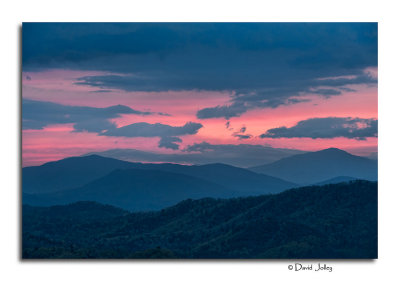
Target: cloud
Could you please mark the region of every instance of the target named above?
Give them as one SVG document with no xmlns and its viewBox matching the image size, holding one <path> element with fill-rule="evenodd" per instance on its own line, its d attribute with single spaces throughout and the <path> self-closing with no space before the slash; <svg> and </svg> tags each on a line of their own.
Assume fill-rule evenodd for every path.
<svg viewBox="0 0 400 281">
<path fill-rule="evenodd" d="M 165 91 L 199 90 L 228 91 L 232 93 L 229 104 L 221 104 L 215 107 L 203 108 L 196 113 L 199 119 L 213 118 L 223 118 L 228 119 L 239 116 L 248 111 L 257 108 L 274 108 L 307 101 L 302 95 L 312 94 L 327 97 L 344 93 L 349 85 L 376 85 L 377 78 L 363 70 L 377 68 L 377 23 L 121 23 L 117 24 L 69 23 L 24 23 L 23 28 L 23 71 L 39 71 L 45 69 L 56 68 L 103 71 L 109 74 L 80 77 L 75 83 L 91 86 L 98 90 L 150 91 L 154 92 Z"/>
<path fill-rule="evenodd" d="M 95 91 L 91 91 L 89 92 L 98 93 L 110 93 L 113 91 L 111 90 L 93 90 Z"/>
<path fill-rule="evenodd" d="M 107 130 L 117 127 L 109 120 L 113 118 L 121 117 L 122 114 L 151 115 L 151 112 L 146 112 L 135 110 L 127 106 L 119 105 L 102 108 L 89 107 L 85 106 L 71 106 L 48 102 L 23 99 L 22 102 L 22 117 L 23 129 L 42 129 L 46 126 L 54 124 L 63 124 L 74 123 L 74 129 L 78 132 L 84 131 L 101 133 L 103 130 Z"/>
<path fill-rule="evenodd" d="M 176 150 L 180 149 L 179 148 L 179 145 L 175 143 L 177 142 L 181 143 L 182 141 L 180 138 L 176 137 L 162 137 L 159 142 L 159 147 L 162 148 L 162 147 L 171 149 Z"/>
<path fill-rule="evenodd" d="M 158 115 L 163 116 L 172 116 L 172 115 L 167 113 L 159 112 Z"/>
<path fill-rule="evenodd" d="M 115 123 L 111 122 L 107 119 L 99 118 L 92 118 L 85 120 L 81 120 L 75 123 L 74 126 L 74 132 L 94 132 L 99 133 L 103 131 L 112 129 L 116 127 Z"/>
<path fill-rule="evenodd" d="M 81 106 L 70 106 L 49 102 L 38 101 L 23 99 L 22 104 L 23 109 L 22 112 L 23 129 L 33 129 L 38 130 L 42 129 L 46 126 L 54 124 L 68 124 L 73 123 L 74 132 L 89 132 L 96 133 L 103 136 L 124 137 L 160 137 L 159 147 L 175 149 L 179 148 L 178 142 L 183 142 L 176 136 L 192 135 L 197 133 L 199 129 L 203 127 L 201 123 L 188 122 L 182 126 L 172 126 L 160 123 L 152 124 L 144 122 L 118 127 L 110 119 L 119 117 L 123 114 L 150 115 L 153 112 L 146 112 L 135 110 L 129 107 L 121 105 L 112 106 L 104 108 L 100 108 Z"/>
<path fill-rule="evenodd" d="M 156 153 L 130 149 L 116 149 L 99 152 L 95 152 L 91 153 L 119 159 L 136 162 L 165 162 L 187 164 L 198 164 L 198 165 L 214 163 L 223 163 L 245 168 L 269 163 L 276 161 L 282 158 L 301 153 L 305 151 L 275 148 L 265 145 L 253 145 L 245 144 L 235 145 L 229 144 L 215 145 L 205 142 L 191 144 L 181 152 L 172 154 Z"/>
<path fill-rule="evenodd" d="M 351 88 L 343 87 L 339 87 L 339 90 L 346 92 L 355 92 L 357 91 Z"/>
<path fill-rule="evenodd" d="M 220 118 L 222 117 L 228 120 L 229 119 L 233 117 L 237 117 L 241 115 L 248 110 L 248 108 L 245 104 L 241 103 L 237 103 L 227 106 L 218 106 L 209 108 L 205 108 L 198 111 L 196 115 L 199 119 Z"/>
<path fill-rule="evenodd" d="M 236 137 L 240 140 L 249 139 L 253 137 L 251 134 L 247 134 L 233 133 L 232 136 Z"/>
<path fill-rule="evenodd" d="M 238 131 L 233 133 L 232 136 L 233 136 L 239 139 L 240 140 L 249 139 L 253 137 L 251 134 L 243 134 L 245 133 L 247 128 L 243 125 Z"/>
<path fill-rule="evenodd" d="M 57 67 L 56 64 L 66 64 L 71 61 L 77 66 L 83 62 L 87 62 L 87 67 L 96 65 L 96 59 L 114 57 L 118 55 L 133 56 L 139 56 L 156 55 L 158 60 L 162 60 L 173 54 L 192 54 L 197 52 L 203 60 L 204 52 L 219 49 L 223 52 L 236 51 L 245 52 L 247 56 L 253 52 L 271 53 L 267 58 L 259 57 L 263 62 L 279 54 L 286 53 L 284 59 L 295 65 L 334 67 L 338 65 L 348 68 L 361 65 L 373 65 L 377 59 L 377 23 L 371 23 L 23 23 L 23 64 L 27 67 L 33 67 L 39 63 L 42 67 Z M 215 54 L 209 52 L 207 63 L 215 58 Z M 117 66 L 112 64 L 102 66 L 109 69 Z M 239 56 L 232 64 L 241 62 Z M 248 61 L 250 66 L 258 61 Z"/>
<path fill-rule="evenodd" d="M 341 95 L 342 93 L 342 91 L 341 90 L 329 89 L 318 89 L 314 90 L 310 90 L 309 93 L 316 94 L 320 95 L 326 98 L 333 96 Z"/>
<path fill-rule="evenodd" d="M 343 137 L 351 139 L 364 140 L 368 137 L 377 137 L 378 120 L 373 118 L 369 119 L 345 117 L 329 117 L 325 118 L 312 118 L 298 122 L 295 126 L 289 127 L 282 127 L 270 129 L 260 136 L 260 138 L 311 138 L 315 139 L 320 138 L 328 138 Z"/>
<path fill-rule="evenodd" d="M 135 123 L 125 126 L 117 128 L 113 128 L 101 134 L 102 135 L 111 136 L 134 137 L 166 137 L 188 135 L 192 135 L 197 133 L 200 128 L 202 128 L 202 124 L 199 123 L 189 122 L 182 126 L 172 126 L 159 123 L 152 124 L 144 122 Z"/>
<path fill-rule="evenodd" d="M 177 142 L 182 142 L 182 140 L 176 136 L 192 135 L 196 134 L 203 125 L 199 123 L 189 122 L 182 126 L 172 126 L 164 124 L 158 123 L 152 124 L 144 122 L 135 123 L 125 126 L 119 128 L 115 127 L 101 133 L 99 134 L 104 136 L 125 137 L 160 137 L 159 147 L 169 148 L 175 150 L 180 148 Z"/>
<path fill-rule="evenodd" d="M 228 121 L 230 118 L 240 116 L 249 110 L 259 108 L 276 108 L 280 106 L 287 106 L 303 102 L 308 102 L 312 99 L 307 99 L 301 96 L 308 95 L 317 95 L 325 98 L 340 95 L 344 92 L 348 92 L 355 91 L 345 86 L 354 85 L 376 85 L 377 81 L 376 78 L 370 76 L 359 70 L 357 75 L 343 78 L 332 78 L 324 79 L 314 78 L 301 81 L 297 80 L 291 81 L 289 76 L 287 81 L 282 81 L 284 85 L 272 87 L 268 89 L 256 89 L 239 93 L 235 92 L 232 96 L 230 105 L 217 106 L 200 109 L 197 113 L 197 118 L 201 119 L 216 118 L 224 118 Z M 276 77 L 277 81 L 283 78 Z"/>
</svg>

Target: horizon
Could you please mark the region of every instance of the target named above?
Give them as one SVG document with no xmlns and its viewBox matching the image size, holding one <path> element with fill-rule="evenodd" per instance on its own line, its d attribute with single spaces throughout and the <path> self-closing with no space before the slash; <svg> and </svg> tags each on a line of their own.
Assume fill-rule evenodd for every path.
<svg viewBox="0 0 400 281">
<path fill-rule="evenodd" d="M 150 164 L 170 164 L 177 165 L 194 166 L 215 165 L 213 164 L 227 165 L 239 168 L 250 168 L 253 166 L 245 167 L 241 167 L 226 163 L 222 162 L 211 162 L 203 164 L 184 163 L 180 162 L 173 162 L 163 161 L 155 162 L 157 161 L 150 162 L 142 161 L 126 160 L 114 157 L 104 156 L 100 154 L 107 151 L 102 152 L 97 152 L 89 153 L 81 155 L 69 156 L 65 158 L 58 159 L 50 161 L 36 165 L 26 166 L 22 166 L 22 168 L 29 167 L 37 167 L 49 163 L 61 161 L 70 158 L 77 158 L 94 156 L 104 158 L 112 159 L 129 162 L 135 163 Z M 377 158 L 361 156 L 359 155 L 353 154 L 347 151 L 333 147 L 330 147 L 325 149 L 314 151 L 303 151 L 294 155 L 299 155 L 309 153 L 325 151 L 330 150 L 337 150 L 345 152 L 350 154 L 354 156 L 358 156 L 377 161 Z M 278 161 L 288 157 L 284 157 L 277 160 Z"/>
<path fill-rule="evenodd" d="M 194 164 L 217 160 L 232 161 L 241 167 L 265 160 L 266 164 L 298 153 L 316 151 L 334 147 L 355 155 L 368 157 L 377 153 L 377 85 L 378 81 L 377 56 L 377 23 L 96 23 L 23 23 L 22 37 L 22 167 L 36 166 L 49 162 L 86 154 L 130 149 L 139 151 L 136 156 L 144 163 L 150 159 L 162 159 L 169 155 L 178 155 L 177 159 L 189 159 Z"/>
</svg>

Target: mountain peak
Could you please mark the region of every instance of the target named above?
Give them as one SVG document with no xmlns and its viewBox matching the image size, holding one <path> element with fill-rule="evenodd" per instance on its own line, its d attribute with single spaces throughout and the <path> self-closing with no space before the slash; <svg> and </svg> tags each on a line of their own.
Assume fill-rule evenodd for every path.
<svg viewBox="0 0 400 281">
<path fill-rule="evenodd" d="M 334 153 L 344 153 L 349 154 L 349 153 L 345 151 L 334 147 L 331 147 L 329 148 L 317 151 L 315 152 L 319 152 Z"/>
<path fill-rule="evenodd" d="M 91 154 L 87 155 L 80 156 L 78 157 L 85 158 L 92 158 L 94 159 L 99 158 L 103 159 L 101 158 L 107 158 L 109 157 L 104 157 L 100 155 L 96 154 Z"/>
<path fill-rule="evenodd" d="M 311 184 L 323 181 L 330 178 L 341 177 L 350 177 L 371 180 L 376 180 L 377 176 L 377 163 L 364 157 L 353 155 L 343 150 L 332 147 L 326 149 L 313 152 L 308 152 L 303 154 L 299 154 L 278 160 L 278 161 L 268 164 L 251 168 L 252 171 L 280 178 L 292 182 L 300 184 Z"/>
</svg>

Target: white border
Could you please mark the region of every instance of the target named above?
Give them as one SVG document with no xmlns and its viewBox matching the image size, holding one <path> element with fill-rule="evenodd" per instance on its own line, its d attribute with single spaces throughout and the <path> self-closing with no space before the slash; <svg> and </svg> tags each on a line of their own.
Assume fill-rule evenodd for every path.
<svg viewBox="0 0 400 281">
<path fill-rule="evenodd" d="M 179 1 L 175 0 L 155 1 L 144 0 L 140 1 L 85 1 L 80 0 L 58 1 L 46 1 L 42 0 L 30 1 L 3 1 L 0 13 L 0 34 L 2 39 L 0 44 L 1 86 L 1 167 L 0 219 L 1 227 L 0 248 L 1 268 L 0 275 L 2 280 L 181 280 L 264 280 L 292 278 L 299 280 L 332 280 L 337 278 L 371 280 L 376 280 L 386 277 L 394 281 L 399 274 L 397 268 L 399 230 L 398 221 L 400 193 L 399 172 L 399 110 L 398 69 L 400 65 L 399 56 L 400 49 L 398 11 L 394 1 L 352 1 L 348 0 L 324 1 L 243 1 L 225 0 Z M 328 261 L 329 265 L 333 266 L 333 272 L 294 272 L 286 269 L 293 261 L 191 262 L 121 262 L 20 262 L 19 257 L 19 72 L 19 27 L 22 21 L 215 21 L 379 21 L 379 257 L 377 261 L 362 262 Z"/>
</svg>

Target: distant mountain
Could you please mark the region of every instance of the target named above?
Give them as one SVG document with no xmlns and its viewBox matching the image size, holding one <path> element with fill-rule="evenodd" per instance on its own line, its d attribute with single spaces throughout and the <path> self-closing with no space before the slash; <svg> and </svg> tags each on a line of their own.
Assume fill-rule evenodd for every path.
<svg viewBox="0 0 400 281">
<path fill-rule="evenodd" d="M 378 152 L 371 152 L 373 153 L 369 153 L 371 154 L 367 156 L 367 158 L 375 160 L 378 160 Z"/>
<path fill-rule="evenodd" d="M 124 169 L 134 167 L 133 163 L 94 155 L 83 157 L 75 157 L 67 158 L 57 161 L 49 162 L 39 166 L 26 167 L 22 169 L 22 177 L 23 193 L 46 193 L 75 188 L 79 187 L 107 174 L 117 169 Z"/>
<path fill-rule="evenodd" d="M 129 210 L 135 210 L 139 211 L 148 210 L 158 210 L 177 203 L 188 198 L 197 199 L 206 197 L 223 198 L 242 196 L 248 192 L 242 192 L 198 178 L 186 175 L 157 170 L 131 169 L 125 170 L 116 170 L 105 176 L 85 185 L 80 188 L 56 192 L 56 193 L 26 195 L 23 199 L 23 204 L 40 205 L 50 205 L 63 204 L 81 201 L 94 201 L 115 206 Z"/>
<path fill-rule="evenodd" d="M 219 163 L 203 165 L 183 165 L 164 163 L 166 164 L 149 164 L 135 163 L 135 169 L 152 170 L 157 170 L 164 171 L 191 176 L 224 186 L 244 196 L 265 194 L 268 193 L 277 193 L 292 187 L 296 187 L 296 184 L 274 177 L 249 171 L 249 170 Z"/>
<path fill-rule="evenodd" d="M 105 206 L 102 212 L 101 205 L 89 202 L 46 208 L 23 206 L 22 232 L 22 255 L 24 259 L 51 258 L 216 258 L 234 258 L 275 259 L 279 258 L 324 259 L 345 258 L 370 259 L 377 258 L 377 182 L 355 181 L 332 185 L 297 188 L 274 195 L 229 199 L 215 199 L 185 200 L 174 206 L 155 212 L 147 212 L 113 215 L 121 211 Z M 93 218 L 96 214 L 104 214 L 105 218 Z M 86 215 L 91 219 L 85 220 Z"/>
<path fill-rule="evenodd" d="M 357 180 L 357 178 L 342 176 L 338 176 L 340 177 L 335 177 L 321 182 L 315 183 L 313 184 L 315 185 L 319 185 L 334 184 L 343 182 L 347 182 L 355 180 Z"/>
<path fill-rule="evenodd" d="M 135 163 L 94 155 L 87 156 L 67 158 L 59 161 L 47 163 L 41 166 L 24 168 L 22 173 L 23 177 L 23 192 L 26 193 L 26 197 L 40 201 L 40 197 L 27 195 L 35 193 L 46 193 L 78 188 L 108 174 L 117 169 L 128 169 L 155 170 L 175 173 L 193 177 L 211 183 L 224 186 L 237 193 L 246 196 L 280 192 L 286 189 L 291 188 L 296 186 L 296 184 L 273 177 L 255 173 L 245 169 L 223 164 L 195 165 L 161 164 L 153 164 Z M 136 180 L 132 178 L 132 184 Z"/>
<path fill-rule="evenodd" d="M 324 181 L 336 177 L 343 176 L 369 180 L 373 181 L 377 180 L 377 161 L 372 160 L 364 157 L 356 156 L 336 148 L 330 148 L 324 150 L 295 155 L 282 159 L 270 164 L 250 168 L 252 171 L 280 178 L 289 181 L 304 185 Z"/>
<path fill-rule="evenodd" d="M 240 145 L 227 144 L 215 145 L 204 142 L 188 146 L 187 153 L 160 153 L 150 152 L 133 149 L 113 149 L 104 151 L 92 152 L 83 156 L 94 154 L 126 161 L 135 162 L 158 162 L 156 163 L 166 162 L 182 164 L 199 165 L 211 164 L 216 162 L 243 168 L 274 162 L 282 158 L 301 153 L 305 151 L 291 149 L 273 148 L 269 146 L 260 145 L 238 144 Z"/>
</svg>

